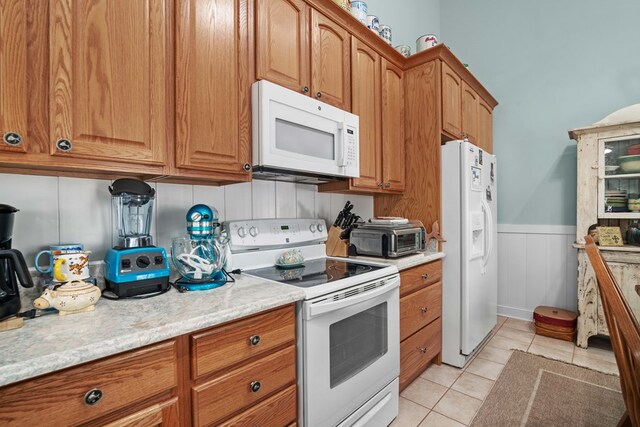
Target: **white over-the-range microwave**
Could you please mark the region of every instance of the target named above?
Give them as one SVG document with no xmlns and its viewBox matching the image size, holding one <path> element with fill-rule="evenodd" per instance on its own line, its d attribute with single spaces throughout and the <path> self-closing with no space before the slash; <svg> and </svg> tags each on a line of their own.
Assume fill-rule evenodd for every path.
<svg viewBox="0 0 640 427">
<path fill-rule="evenodd" d="M 252 85 L 252 95 L 253 176 L 257 178 L 276 179 L 301 182 L 320 183 L 342 178 L 359 177 L 359 117 L 353 114 L 312 98 L 262 79 Z"/>
</svg>

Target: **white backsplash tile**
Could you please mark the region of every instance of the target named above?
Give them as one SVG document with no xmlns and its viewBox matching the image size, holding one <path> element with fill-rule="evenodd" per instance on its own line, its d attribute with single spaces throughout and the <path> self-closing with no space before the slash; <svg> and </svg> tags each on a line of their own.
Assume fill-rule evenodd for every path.
<svg viewBox="0 0 640 427">
<path fill-rule="evenodd" d="M 255 180 L 252 183 L 252 219 L 272 218 L 276 218 L 276 185 L 275 181 Z"/>
<path fill-rule="evenodd" d="M 107 180 L 72 178 L 60 177 L 58 181 L 59 191 L 59 237 L 60 243 L 81 243 L 85 245 L 85 249 L 91 251 L 90 260 L 103 260 L 105 252 L 111 247 L 112 226 L 111 203 L 111 196 L 108 190 L 111 181 Z"/>
<path fill-rule="evenodd" d="M 289 182 L 276 182 L 276 218 L 296 218 L 296 184 Z"/>
<path fill-rule="evenodd" d="M 14 206 L 21 210 L 16 215 L 13 246 L 22 251 L 29 265 L 33 265 L 35 254 L 51 244 L 75 242 L 83 243 L 92 253 L 92 260 L 97 261 L 103 258 L 105 251 L 113 245 L 112 237 L 115 227 L 115 218 L 108 189 L 110 181 L 104 180 L 5 174 L 0 174 L 0 202 Z M 230 185 L 222 187 L 188 185 L 148 182 L 157 191 L 151 233 L 155 244 L 164 247 L 169 252 L 172 238 L 186 234 L 186 212 L 193 204 L 202 203 L 218 209 L 221 220 L 234 220 L 275 217 L 284 218 L 324 218 L 329 226 L 348 199 L 354 203 L 354 212 L 366 219 L 373 214 L 373 197 L 319 193 L 316 186 L 292 183 L 256 180 L 252 182 Z"/>
<path fill-rule="evenodd" d="M 24 175 L 0 174 L 0 203 L 10 205 L 20 210 L 15 214 L 12 247 L 21 250 L 28 264 L 32 266 L 36 253 L 52 244 L 60 244 L 58 206 L 58 177 L 52 177 Z M 78 202 L 78 208 L 89 210 L 90 206 Z"/>
<path fill-rule="evenodd" d="M 252 183 L 249 182 L 224 186 L 225 196 L 225 210 L 226 216 L 225 220 L 236 220 L 251 219 L 252 215 Z"/>
<path fill-rule="evenodd" d="M 209 206 L 218 210 L 219 218 L 220 222 L 224 221 L 226 216 L 225 207 L 225 192 L 224 187 L 203 186 L 195 185 L 193 187 L 194 204 L 204 204 Z"/>
<path fill-rule="evenodd" d="M 296 218 L 316 218 L 315 198 L 315 194 L 318 188 L 314 185 L 300 184 L 296 184 Z"/>
<path fill-rule="evenodd" d="M 184 236 L 187 234 L 186 227 L 186 214 L 188 210 L 193 204 L 193 186 L 189 185 L 158 183 L 156 197 L 157 219 L 157 237 L 154 245 L 164 247 L 169 255 L 171 247 L 171 240 L 176 237 Z"/>
</svg>

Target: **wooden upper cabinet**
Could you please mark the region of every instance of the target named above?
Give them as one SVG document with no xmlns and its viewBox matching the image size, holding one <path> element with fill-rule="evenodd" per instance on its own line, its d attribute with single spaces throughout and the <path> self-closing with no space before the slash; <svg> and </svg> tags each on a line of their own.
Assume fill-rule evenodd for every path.
<svg viewBox="0 0 640 427">
<path fill-rule="evenodd" d="M 176 138 L 175 155 L 176 167 L 194 170 L 226 172 L 247 175 L 242 166 L 250 163 L 249 115 L 250 91 L 248 72 L 248 29 L 246 0 L 185 0 L 177 3 L 179 7 L 176 16 Z M 185 174 L 179 170 L 176 175 Z"/>
<path fill-rule="evenodd" d="M 381 62 L 382 74 L 382 149 L 383 173 L 384 189 L 394 191 L 403 191 L 405 187 L 405 152 L 404 129 L 404 98 L 403 71 L 383 58 Z"/>
<path fill-rule="evenodd" d="M 23 0 L 0 0 L 0 139 L 0 151 L 26 152 L 28 133 L 27 125 L 28 117 L 27 66 L 27 3 Z"/>
<path fill-rule="evenodd" d="M 473 144 L 478 145 L 478 124 L 479 102 L 479 97 L 473 89 L 464 81 L 462 81 L 462 137 L 468 139 Z"/>
<path fill-rule="evenodd" d="M 170 101 L 167 96 L 172 58 L 169 48 L 170 0 L 139 1 L 123 0 L 52 0 L 50 4 L 50 131 L 51 153 L 83 158 L 111 160 L 143 164 L 161 165 L 165 162 L 168 125 L 172 120 L 168 115 Z"/>
<path fill-rule="evenodd" d="M 345 110 L 350 110 L 351 104 L 351 35 L 345 30 L 316 10 L 311 10 L 311 68 L 312 72 L 311 83 L 312 96 L 324 102 Z"/>
<path fill-rule="evenodd" d="M 462 82 L 460 78 L 446 63 L 442 62 L 441 74 L 442 86 L 442 127 L 443 131 L 449 133 L 452 138 L 460 138 L 462 132 L 461 97 Z"/>
<path fill-rule="evenodd" d="M 478 146 L 489 153 L 493 153 L 492 136 L 493 129 L 492 128 L 492 107 L 481 98 L 479 98 L 478 121 Z"/>
<path fill-rule="evenodd" d="M 352 41 L 352 112 L 359 116 L 359 127 L 360 177 L 353 180 L 353 186 L 367 189 L 380 189 L 382 174 L 381 149 L 380 114 L 380 56 L 372 49 L 354 37 Z"/>
<path fill-rule="evenodd" d="M 255 2 L 256 6 L 256 79 L 265 79 L 293 90 L 307 93 L 310 91 L 309 74 L 308 20 L 309 8 L 303 0 L 260 0 Z"/>
</svg>

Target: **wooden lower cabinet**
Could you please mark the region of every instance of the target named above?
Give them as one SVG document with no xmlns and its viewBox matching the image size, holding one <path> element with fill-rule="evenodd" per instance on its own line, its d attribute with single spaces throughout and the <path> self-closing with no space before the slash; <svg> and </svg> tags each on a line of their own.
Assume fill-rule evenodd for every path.
<svg viewBox="0 0 640 427">
<path fill-rule="evenodd" d="M 440 281 L 442 273 L 442 263 L 440 260 L 401 272 L 400 329 L 400 390 L 404 389 L 432 363 L 440 364 L 442 344 L 441 336 L 442 324 L 441 316 L 442 310 L 442 282 Z M 428 278 L 435 278 L 435 282 Z"/>
<path fill-rule="evenodd" d="M 297 411 L 295 321 L 294 306 L 289 305 L 191 334 L 13 384 L 0 388 L 0 426 L 42 425 L 69 426 L 78 425 L 120 427 L 206 425 L 280 427 L 296 425 Z M 216 364 L 209 353 L 220 359 Z"/>
</svg>

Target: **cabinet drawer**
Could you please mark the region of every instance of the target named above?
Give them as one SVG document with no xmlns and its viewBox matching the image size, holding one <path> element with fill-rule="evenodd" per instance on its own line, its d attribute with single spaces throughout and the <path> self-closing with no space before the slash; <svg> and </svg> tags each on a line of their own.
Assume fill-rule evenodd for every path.
<svg viewBox="0 0 640 427">
<path fill-rule="evenodd" d="M 168 427 L 179 426 L 179 421 L 178 398 L 175 397 L 167 401 L 156 404 L 130 415 L 112 422 L 102 427 Z"/>
<path fill-rule="evenodd" d="M 400 275 L 401 279 L 400 292 L 401 297 L 431 284 L 441 281 L 442 277 L 442 260 L 437 260 L 430 263 L 409 269 L 401 272 Z"/>
<path fill-rule="evenodd" d="M 403 389 L 426 368 L 432 359 L 441 352 L 441 317 L 405 340 L 401 342 L 400 351 L 400 389 Z"/>
<path fill-rule="evenodd" d="M 219 427 L 253 426 L 268 427 L 278 427 L 285 426 L 294 421 L 297 415 L 296 386 L 292 386 L 263 401 L 237 416 L 219 425 Z"/>
<path fill-rule="evenodd" d="M 442 284 L 439 282 L 435 284 L 419 290 L 404 297 L 400 301 L 400 340 L 403 340 L 427 325 L 437 318 L 441 316 L 442 308 Z"/>
<path fill-rule="evenodd" d="M 289 342 L 295 341 L 295 316 L 293 306 L 288 306 L 283 308 L 235 322 L 205 332 L 192 335 L 191 339 L 192 359 L 192 378 L 197 379 L 226 367 L 231 366 L 246 359 L 260 354 Z"/>
<path fill-rule="evenodd" d="M 256 403 L 275 391 L 295 382 L 296 369 L 295 358 L 295 346 L 292 345 L 284 349 L 243 366 L 192 389 L 193 415 L 194 424 L 198 426 L 208 425 Z M 256 384 L 259 381 L 259 390 L 252 391 L 252 384 Z"/>
<path fill-rule="evenodd" d="M 44 419 L 48 425 L 77 425 L 102 416 L 177 386 L 177 366 L 175 341 L 170 341 L 66 370 L 0 389 L 0 425 L 41 425 Z M 102 393 L 102 397 L 92 406 L 86 404 L 85 399 L 89 391 L 97 389 Z"/>
</svg>

